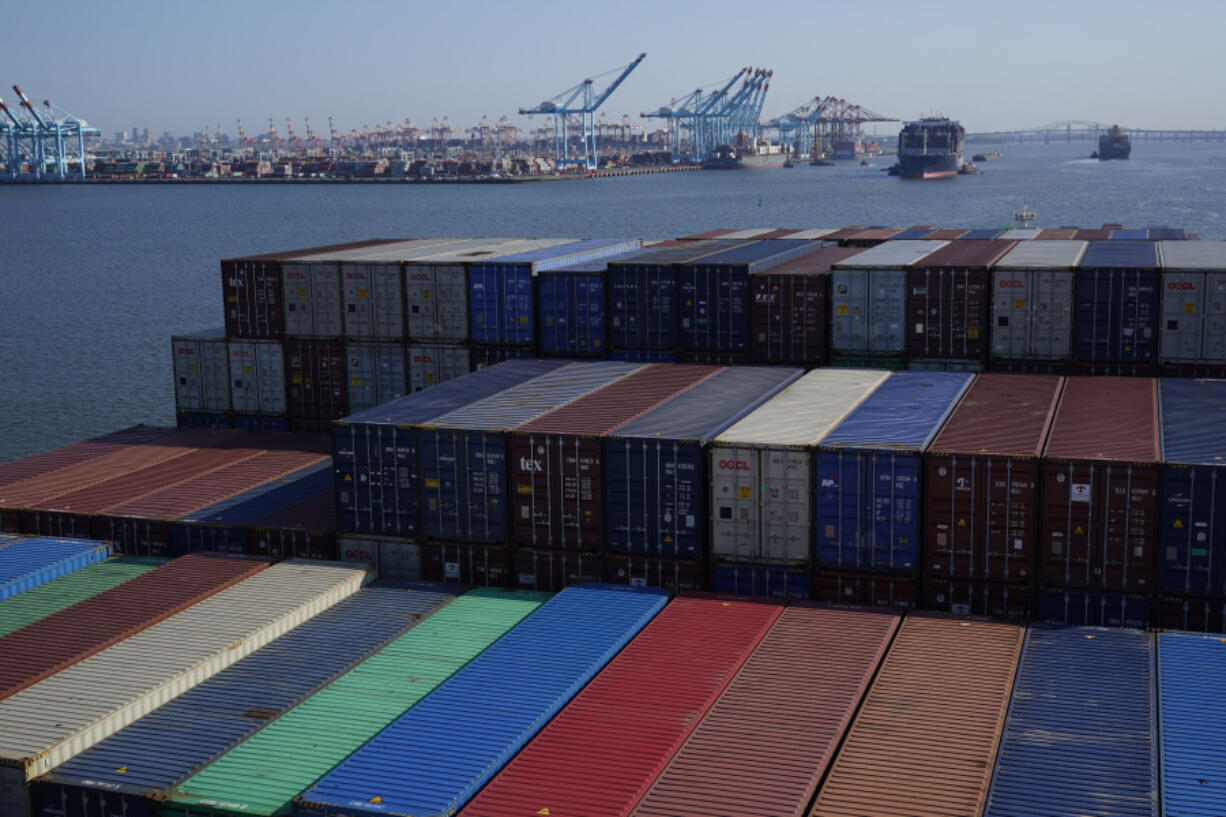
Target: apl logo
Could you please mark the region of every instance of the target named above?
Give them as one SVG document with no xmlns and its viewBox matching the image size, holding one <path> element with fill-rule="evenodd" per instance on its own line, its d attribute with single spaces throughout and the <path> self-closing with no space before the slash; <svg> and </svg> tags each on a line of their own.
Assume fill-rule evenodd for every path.
<svg viewBox="0 0 1226 817">
<path fill-rule="evenodd" d="M 768 304 L 776 302 L 776 297 L 774 293 L 757 293 L 755 296 L 755 302 L 758 303 Z"/>
<path fill-rule="evenodd" d="M 825 478 L 820 481 L 820 487 L 825 488 L 837 489 L 838 483 L 836 479 L 832 478 Z"/>
<path fill-rule="evenodd" d="M 745 461 L 727 460 L 720 460 L 718 463 L 718 467 L 723 470 L 747 471 L 750 470 L 750 466 Z"/>
<path fill-rule="evenodd" d="M 1172 290 L 1195 291 L 1195 286 L 1193 282 L 1168 282 L 1167 286 L 1168 290 Z"/>
<path fill-rule="evenodd" d="M 1009 281 L 1003 280 L 999 282 L 999 288 L 1024 288 L 1024 283 L 1019 280 L 1011 280 Z"/>
<path fill-rule="evenodd" d="M 521 457 L 519 460 L 519 464 L 520 470 L 530 472 L 541 472 L 543 469 L 540 461 L 538 460 Z"/>
</svg>

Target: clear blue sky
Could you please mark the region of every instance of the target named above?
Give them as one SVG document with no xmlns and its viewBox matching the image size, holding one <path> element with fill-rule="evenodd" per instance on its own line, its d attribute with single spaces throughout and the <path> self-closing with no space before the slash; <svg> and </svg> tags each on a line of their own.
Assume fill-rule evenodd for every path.
<svg viewBox="0 0 1226 817">
<path fill-rule="evenodd" d="M 11 84 L 21 84 L 36 104 L 46 97 L 107 133 L 138 126 L 181 134 L 218 124 L 233 137 L 238 116 L 251 134 L 264 131 L 271 115 L 281 130 L 288 115 L 301 135 L 303 116 L 309 116 L 317 134 L 325 135 L 330 114 L 341 130 L 411 117 L 420 127 L 445 114 L 458 128 L 534 105 L 586 77 L 627 63 L 643 50 L 648 58 L 603 107 L 613 119 L 651 109 L 749 65 L 775 69 L 764 116 L 785 112 L 816 96 L 835 95 L 893 117 L 910 118 L 933 111 L 961 119 L 971 131 L 1033 126 L 1057 120 L 1084 119 L 1150 128 L 1226 128 L 1226 76 L 1219 56 L 1226 14 L 1223 0 L 1160 2 L 1079 0 L 1014 2 L 802 0 L 547 2 L 532 0 L 437 2 L 222 0 L 203 3 L 63 0 L 54 4 L 8 3 L 0 45 L 0 96 L 12 103 Z"/>
</svg>

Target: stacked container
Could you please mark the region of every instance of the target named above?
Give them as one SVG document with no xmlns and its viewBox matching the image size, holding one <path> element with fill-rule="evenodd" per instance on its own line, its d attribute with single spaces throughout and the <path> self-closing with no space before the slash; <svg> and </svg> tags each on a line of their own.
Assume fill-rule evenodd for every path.
<svg viewBox="0 0 1226 817">
<path fill-rule="evenodd" d="M 1193 815 L 1205 817 L 1226 813 L 1226 768 L 1222 764 L 1221 737 L 1226 731 L 1226 709 L 1222 706 L 1220 692 L 1226 680 L 1226 646 L 1220 637 L 1178 633 L 1163 633 L 1157 636 L 1157 672 L 1161 802 L 1164 815 Z"/>
<path fill-rule="evenodd" d="M 91 540 L 57 539 L 41 537 L 15 538 L 11 540 L 0 540 L 0 601 L 6 600 L 105 559 L 111 555 L 111 544 Z"/>
<path fill-rule="evenodd" d="M 1019 243 L 993 266 L 991 282 L 991 369 L 999 371 L 1026 371 L 1040 373 L 1062 373 L 1071 360 L 1073 287 L 1075 271 L 1087 246 L 1086 242 L 1038 239 Z"/>
<path fill-rule="evenodd" d="M 538 276 L 537 323 L 540 353 L 544 355 L 581 358 L 606 357 L 608 352 L 607 311 L 607 269 L 610 263 L 627 260 L 651 251 L 638 249 L 608 259 L 573 263 L 557 269 L 543 271 Z"/>
<path fill-rule="evenodd" d="M 1076 275 L 1074 317 L 1074 352 L 1077 362 L 1088 374 L 1145 374 L 1156 360 L 1160 308 L 1159 293 L 1159 244 L 1145 241 L 1109 240 L 1091 242 L 1079 265 Z"/>
<path fill-rule="evenodd" d="M 229 359 L 224 327 L 200 333 L 172 337 L 175 396 L 177 423 L 180 427 L 229 427 L 232 422 L 230 418 L 231 406 Z"/>
<path fill-rule="evenodd" d="M 1159 242 L 1162 269 L 1161 292 L 1161 313 L 1159 358 L 1165 370 L 1179 376 L 1222 377 L 1226 370 L 1226 241 L 1202 241 L 1192 242 L 1175 240 Z"/>
</svg>

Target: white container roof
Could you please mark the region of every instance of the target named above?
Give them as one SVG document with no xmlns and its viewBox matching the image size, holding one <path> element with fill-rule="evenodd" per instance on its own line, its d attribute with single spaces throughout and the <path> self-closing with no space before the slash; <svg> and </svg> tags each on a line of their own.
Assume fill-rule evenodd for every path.
<svg viewBox="0 0 1226 817">
<path fill-rule="evenodd" d="M 1039 270 L 1044 269 L 1072 269 L 1077 267 L 1089 243 L 1084 241 L 1039 239 L 1019 243 L 994 265 L 993 269 Z"/>
<path fill-rule="evenodd" d="M 1166 240 L 1158 242 L 1162 269 L 1169 270 L 1226 270 L 1226 241 L 1209 240 L 1191 241 L 1171 241 Z"/>
<path fill-rule="evenodd" d="M 816 445 L 881 384 L 891 375 L 888 370 L 826 368 L 811 371 L 714 439 L 716 443 L 759 445 L 804 446 Z"/>
<path fill-rule="evenodd" d="M 834 264 L 832 269 L 864 269 L 899 268 L 907 266 L 946 246 L 949 241 L 901 240 L 885 242 Z"/>
</svg>

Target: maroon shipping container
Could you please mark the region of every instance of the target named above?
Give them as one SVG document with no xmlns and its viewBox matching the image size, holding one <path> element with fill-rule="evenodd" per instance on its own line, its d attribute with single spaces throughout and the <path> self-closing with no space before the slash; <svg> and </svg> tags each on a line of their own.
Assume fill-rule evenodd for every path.
<svg viewBox="0 0 1226 817">
<path fill-rule="evenodd" d="M 131 428 L 27 457 L 0 465 L 0 489 L 11 484 L 47 474 L 119 451 L 129 446 L 149 443 L 175 433 L 173 429 L 139 425 Z"/>
<path fill-rule="evenodd" d="M 435 543 L 420 545 L 421 580 L 455 582 L 476 586 L 508 586 L 511 581 L 511 562 L 509 549 L 502 545 L 463 543 Z"/>
<path fill-rule="evenodd" d="M 335 514 L 335 496 L 330 491 L 291 508 L 255 523 L 247 535 L 248 552 L 274 559 L 302 558 L 324 560 L 334 560 L 338 559 Z"/>
<path fill-rule="evenodd" d="M 329 431 L 333 421 L 349 415 L 348 369 L 344 346 L 340 341 L 304 339 L 290 339 L 285 342 L 285 353 L 287 400 L 290 427 L 295 430 L 310 431 Z"/>
<path fill-rule="evenodd" d="M 1153 625 L 1161 628 L 1182 630 L 1192 632 L 1226 633 L 1226 599 L 1218 599 L 1199 597 L 1160 596 L 1155 604 Z"/>
<path fill-rule="evenodd" d="M 813 600 L 832 604 L 891 608 L 896 609 L 911 609 L 918 606 L 920 595 L 918 582 L 910 577 L 897 575 L 834 571 L 822 571 L 815 576 L 813 584 Z"/>
<path fill-rule="evenodd" d="M 1048 228 L 1040 231 L 1035 237 L 1036 239 L 1047 240 L 1073 240 L 1078 232 L 1077 228 Z"/>
<path fill-rule="evenodd" d="M 934 579 L 958 579 L 987 580 L 1033 584 L 1035 551 L 1038 532 L 1040 466 L 1039 460 L 1065 380 L 1056 376 L 990 374 L 977 376 L 929 448 L 925 461 L 925 575 Z"/>
<path fill-rule="evenodd" d="M 870 228 L 870 225 L 851 225 L 837 230 L 822 237 L 823 242 L 838 242 L 839 246 L 846 246 L 845 242 L 854 236 Z"/>
<path fill-rule="evenodd" d="M 882 243 L 904 231 L 899 228 L 872 228 L 852 235 L 840 241 L 840 247 L 869 248 Z M 830 236 L 826 236 L 823 240 L 828 240 Z"/>
<path fill-rule="evenodd" d="M 654 556 L 631 556 L 607 553 L 605 557 L 605 568 L 604 581 L 608 583 L 643 587 L 664 588 L 675 594 L 684 591 L 697 591 L 706 589 L 706 570 L 700 561 Z"/>
<path fill-rule="evenodd" d="M 515 545 L 603 552 L 604 524 L 603 444 L 602 437 L 677 394 L 723 370 L 719 367 L 692 365 L 653 364 L 517 428 L 508 437 L 508 458 L 510 465 L 512 537 Z"/>
<path fill-rule="evenodd" d="M 269 561 L 225 554 L 197 553 L 181 557 L 144 574 L 37 621 L 0 638 L 0 699 L 5 698 L 144 629 L 209 597 L 266 568 Z"/>
<path fill-rule="evenodd" d="M 925 579 L 923 587 L 923 609 L 965 615 L 972 615 L 1015 620 L 1024 620 L 1033 616 L 1035 601 L 1035 588 L 1033 584 L 1021 584 L 961 579 L 942 580 L 936 579 Z"/>
<path fill-rule="evenodd" d="M 825 363 L 828 355 L 828 274 L 832 265 L 860 252 L 855 248 L 827 247 L 816 252 L 750 276 L 750 289 L 753 300 L 750 315 L 750 358 L 755 362 L 792 364 L 815 366 Z"/>
<path fill-rule="evenodd" d="M 1068 378 L 1044 452 L 1041 558 L 1041 581 L 1055 586 L 1129 592 L 1145 591 L 1153 588 L 1152 575 L 1159 517 L 1160 457 L 1156 380 L 1148 378 Z"/>
<path fill-rule="evenodd" d="M 1102 227 L 1104 228 L 1082 229 L 1077 229 L 1074 234 L 1074 239 L 1087 241 L 1096 240 L 1109 240 L 1113 231 L 1112 227 Z"/>
<path fill-rule="evenodd" d="M 911 264 L 907 270 L 907 352 L 913 360 L 951 360 L 985 362 L 989 345 L 990 317 L 990 267 L 1014 246 L 1017 242 L 993 240 L 954 241 Z"/>
<path fill-rule="evenodd" d="M 599 582 L 603 580 L 603 555 L 595 553 L 550 549 L 519 548 L 514 555 L 514 581 L 519 588 L 555 592 L 559 591 L 570 585 L 586 582 Z"/>
</svg>

